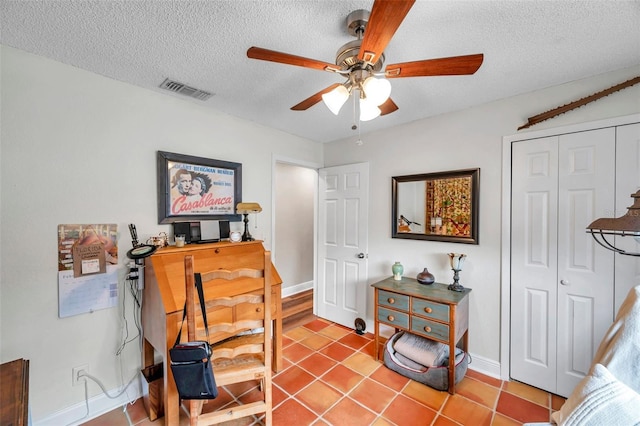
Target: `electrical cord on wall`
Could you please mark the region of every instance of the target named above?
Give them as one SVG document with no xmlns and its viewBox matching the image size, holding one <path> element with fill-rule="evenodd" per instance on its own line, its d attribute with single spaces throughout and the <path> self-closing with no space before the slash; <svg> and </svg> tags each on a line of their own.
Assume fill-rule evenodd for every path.
<svg viewBox="0 0 640 426">
<path fill-rule="evenodd" d="M 138 332 L 136 337 L 139 338 L 139 348 L 141 352 L 143 348 L 143 343 L 142 339 L 143 331 L 141 321 L 142 290 L 138 285 L 137 279 L 135 282 L 130 282 L 130 290 L 135 302 L 133 309 L 134 323 Z"/>
<path fill-rule="evenodd" d="M 124 281 L 129 284 L 129 290 L 134 300 L 133 313 L 135 326 L 138 331 L 137 335 L 129 339 L 128 322 L 125 315 L 126 299 L 126 292 L 123 293 L 122 309 L 124 325 L 124 335 L 122 343 L 116 352 L 118 356 L 121 354 L 127 344 L 139 338 L 142 334 L 142 328 L 140 319 L 141 315 L 142 291 L 138 287 L 138 279 L 128 279 Z M 142 349 L 142 342 L 140 338 L 140 349 Z"/>
<path fill-rule="evenodd" d="M 138 276 L 140 270 L 140 266 L 136 264 L 131 266 L 125 282 L 125 287 L 128 285 L 130 293 L 133 299 L 132 308 L 132 312 L 135 326 L 137 330 L 137 334 L 133 337 L 129 339 L 129 327 L 126 315 L 126 303 L 127 293 L 126 288 L 123 292 L 122 312 L 124 327 L 124 334 L 122 343 L 116 353 L 118 357 L 120 366 L 120 380 L 123 384 L 125 380 L 122 373 L 126 370 L 123 364 L 122 353 L 127 344 L 139 339 L 139 346 L 138 348 L 141 354 L 143 347 L 142 337 L 141 315 L 142 295 L 142 289 L 139 285 Z M 129 402 L 132 405 L 135 401 L 127 394 Z"/>
<path fill-rule="evenodd" d="M 84 416 L 72 422 L 67 425 L 68 426 L 74 425 L 88 417 L 90 413 L 88 399 L 88 383 L 87 378 L 90 379 L 98 385 L 106 396 L 111 399 L 116 399 L 124 393 L 128 388 L 138 377 L 139 372 L 135 374 L 131 379 L 124 387 L 124 388 L 115 395 L 110 395 L 101 381 L 94 376 L 91 375 L 83 370 L 78 373 L 78 380 L 82 379 L 84 381 L 85 397 L 85 402 L 86 412 Z"/>
<path fill-rule="evenodd" d="M 80 418 L 73 421 L 66 426 L 69 426 L 74 425 L 81 421 L 85 419 L 89 416 L 88 392 L 88 384 L 86 379 L 83 379 L 84 383 L 85 401 L 86 412 L 84 416 Z"/>
<path fill-rule="evenodd" d="M 84 371 L 80 371 L 78 375 L 78 379 L 85 377 L 90 379 L 96 383 L 101 389 L 106 396 L 111 399 L 116 399 L 124 393 L 127 389 L 138 377 L 140 373 L 136 373 L 123 388 L 122 390 L 115 395 L 110 395 L 100 380 L 94 376 Z M 84 379 L 84 380 L 86 385 L 86 379 Z"/>
<path fill-rule="evenodd" d="M 125 381 L 121 374 L 124 369 L 122 363 L 122 353 L 126 345 L 134 341 L 142 336 L 141 316 L 142 294 L 142 290 L 138 285 L 137 273 L 138 267 L 129 268 L 129 272 L 125 280 L 125 286 L 129 287 L 128 291 L 131 295 L 133 299 L 133 311 L 134 323 L 138 332 L 134 337 L 129 338 L 128 322 L 126 315 L 126 298 L 127 292 L 125 288 L 122 294 L 122 315 L 124 327 L 122 342 L 115 354 L 118 358 L 120 362 L 120 376 L 121 383 Z M 128 390 L 129 386 L 138 378 L 139 372 L 137 372 L 117 394 L 113 395 L 109 394 L 101 381 L 83 370 L 78 373 L 78 380 L 82 379 L 84 383 L 85 402 L 86 412 L 84 416 L 68 424 L 73 425 L 87 418 L 90 414 L 88 388 L 88 383 L 87 379 L 94 381 L 108 398 L 115 399 L 119 397 Z M 122 407 L 127 417 L 126 408 L 126 404 Z M 142 350 L 142 338 L 138 349 Z M 130 405 L 135 402 L 128 398 Z"/>
</svg>

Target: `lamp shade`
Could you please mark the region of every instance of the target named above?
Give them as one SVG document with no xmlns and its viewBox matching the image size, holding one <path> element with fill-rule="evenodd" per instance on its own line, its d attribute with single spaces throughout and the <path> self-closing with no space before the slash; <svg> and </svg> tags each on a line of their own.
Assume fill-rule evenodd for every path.
<svg viewBox="0 0 640 426">
<path fill-rule="evenodd" d="M 360 108 L 360 121 L 368 121 L 373 119 L 379 116 L 381 113 L 381 109 L 366 98 L 365 99 L 361 98 L 359 102 Z"/>
<path fill-rule="evenodd" d="M 338 115 L 341 108 L 349 97 L 349 91 L 344 85 L 340 85 L 334 89 L 322 95 L 322 98 L 325 104 L 330 110 L 334 115 Z"/>
<path fill-rule="evenodd" d="M 364 80 L 362 87 L 365 93 L 366 99 L 371 102 L 375 105 L 378 106 L 386 102 L 390 95 L 391 91 L 391 83 L 386 79 L 382 79 L 371 76 Z"/>
<path fill-rule="evenodd" d="M 452 269 L 455 270 L 462 270 L 462 268 L 464 261 L 466 257 L 466 254 L 452 253 L 448 253 L 450 260 L 450 264 Z"/>
<path fill-rule="evenodd" d="M 617 218 L 603 218 L 597 219 L 587 227 L 588 230 L 618 235 L 631 235 L 636 236 L 640 231 L 640 190 L 630 196 L 634 199 L 634 204 L 628 208 L 627 214 Z"/>
<path fill-rule="evenodd" d="M 587 228 L 587 232 L 591 233 L 593 237 L 599 244 L 608 249 L 621 254 L 633 256 L 640 256 L 639 252 L 629 252 L 617 247 L 606 238 L 606 235 L 618 236 L 622 237 L 629 236 L 635 237 L 636 241 L 640 242 L 640 189 L 630 196 L 634 199 L 633 205 L 629 207 L 626 214 L 617 218 L 599 218 L 592 222 Z"/>
<path fill-rule="evenodd" d="M 236 213 L 239 214 L 245 214 L 258 213 L 262 211 L 262 209 L 259 203 L 238 203 L 236 207 Z"/>
</svg>

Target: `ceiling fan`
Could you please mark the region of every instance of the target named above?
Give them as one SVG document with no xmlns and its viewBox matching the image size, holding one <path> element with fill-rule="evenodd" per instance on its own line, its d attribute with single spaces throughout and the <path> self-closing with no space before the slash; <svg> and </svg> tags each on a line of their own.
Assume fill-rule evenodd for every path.
<svg viewBox="0 0 640 426">
<path fill-rule="evenodd" d="M 348 33 L 358 38 L 343 45 L 337 52 L 335 64 L 257 47 L 250 47 L 246 53 L 249 58 L 292 65 L 340 74 L 347 79 L 343 84 L 335 83 L 290 108 L 296 111 L 306 110 L 322 100 L 336 116 L 341 108 L 355 89 L 359 92 L 360 121 L 365 121 L 394 112 L 399 108 L 390 97 L 391 85 L 387 79 L 410 77 L 454 75 L 470 75 L 476 73 L 483 61 L 483 54 L 478 54 L 414 61 L 387 65 L 383 72 L 385 57 L 382 53 L 416 0 L 375 0 L 371 12 L 359 10 L 350 13 L 347 18 Z"/>
</svg>

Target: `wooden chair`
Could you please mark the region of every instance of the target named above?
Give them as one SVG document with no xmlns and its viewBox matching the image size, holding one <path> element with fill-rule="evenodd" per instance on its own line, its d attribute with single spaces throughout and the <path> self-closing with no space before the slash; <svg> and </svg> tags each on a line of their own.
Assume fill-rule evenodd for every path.
<svg viewBox="0 0 640 426">
<path fill-rule="evenodd" d="M 229 405 L 212 412 L 203 411 L 203 400 L 189 400 L 190 426 L 198 426 L 215 424 L 265 412 L 264 423 L 270 426 L 272 421 L 271 346 L 271 260 L 269 251 L 265 251 L 264 260 L 258 269 L 241 268 L 231 271 L 222 269 L 200 273 L 204 290 L 210 341 L 212 345 L 212 361 L 215 380 L 218 387 L 244 382 L 255 382 L 260 385 L 261 400 L 244 404 Z M 187 315 L 187 332 L 189 341 L 206 339 L 202 317 L 195 294 L 195 281 L 193 256 L 185 256 Z M 221 297 L 225 290 L 239 287 L 252 289 L 248 293 L 230 297 Z"/>
</svg>

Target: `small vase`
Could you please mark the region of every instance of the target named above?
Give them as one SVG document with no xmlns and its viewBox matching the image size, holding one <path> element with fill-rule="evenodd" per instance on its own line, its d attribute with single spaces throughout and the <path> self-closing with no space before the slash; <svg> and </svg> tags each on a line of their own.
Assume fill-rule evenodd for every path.
<svg viewBox="0 0 640 426">
<path fill-rule="evenodd" d="M 421 284 L 429 285 L 434 283 L 435 282 L 435 278 L 433 274 L 431 274 L 428 270 L 428 268 L 424 268 L 422 272 L 417 275 L 417 281 Z"/>
<path fill-rule="evenodd" d="M 402 275 L 404 271 L 403 265 L 398 261 L 396 261 L 392 266 L 392 271 L 394 279 L 398 281 L 402 279 Z"/>
</svg>

